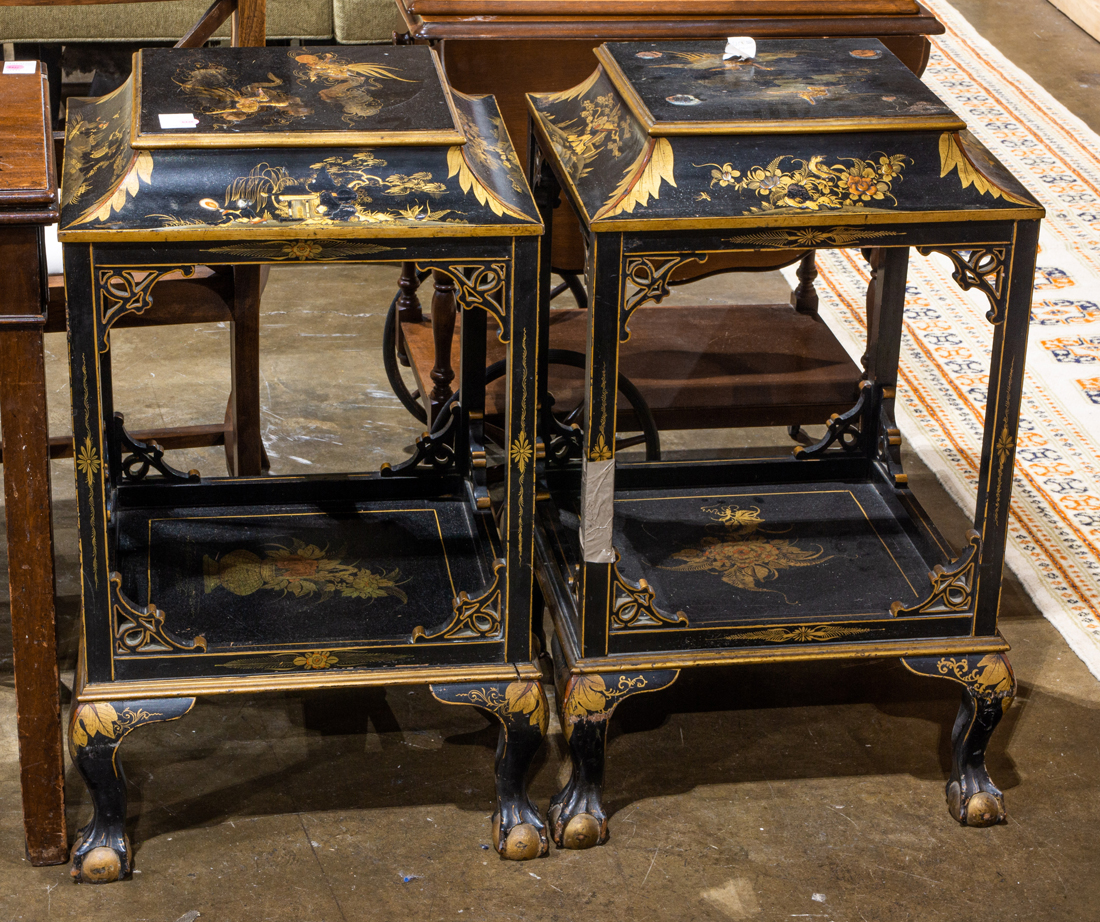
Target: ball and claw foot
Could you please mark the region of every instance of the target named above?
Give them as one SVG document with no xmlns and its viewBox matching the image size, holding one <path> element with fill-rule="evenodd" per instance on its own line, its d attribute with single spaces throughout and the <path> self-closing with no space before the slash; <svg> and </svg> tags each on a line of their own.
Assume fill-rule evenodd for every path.
<svg viewBox="0 0 1100 922">
<path fill-rule="evenodd" d="M 607 820 L 598 802 L 578 812 L 564 813 L 564 802 L 557 801 L 552 803 L 548 815 L 551 834 L 557 847 L 574 850 L 583 850 L 606 842 L 609 837 Z"/>
<path fill-rule="evenodd" d="M 538 817 L 534 817 L 535 822 L 521 822 L 514 825 L 502 836 L 501 813 L 495 813 L 493 817 L 493 844 L 502 859 L 520 861 L 546 856 L 549 851 L 549 844 L 544 827 Z"/>
<path fill-rule="evenodd" d="M 122 859 L 114 849 L 104 846 L 100 846 L 83 855 L 79 865 L 74 864 L 72 871 L 74 877 L 84 883 L 100 884 L 117 881 L 121 875 L 122 865 Z"/>
<path fill-rule="evenodd" d="M 1003 794 L 991 781 L 986 766 L 986 752 L 992 734 L 1016 694 L 1017 684 L 1007 657 L 1001 653 L 982 656 L 907 657 L 901 660 L 912 673 L 948 679 L 962 686 L 961 702 L 952 733 L 952 769 L 946 788 L 946 796 L 949 813 L 960 824 L 973 827 L 989 827 L 1005 821 L 1006 813 Z"/>
<path fill-rule="evenodd" d="M 1006 811 L 1001 793 L 982 790 L 977 791 L 964 802 L 961 785 L 956 781 L 950 781 L 947 786 L 946 790 L 949 813 L 962 825 L 974 827 L 989 827 L 1005 821 Z"/>
<path fill-rule="evenodd" d="M 436 699 L 447 704 L 470 705 L 500 722 L 496 762 L 497 811 L 493 815 L 493 845 L 503 860 L 528 860 L 549 854 L 549 843 L 544 825 L 527 792 L 526 777 L 535 755 L 545 736 L 548 723 L 549 707 L 539 679 L 531 678 L 525 680 L 431 685 L 431 692 Z"/>
<path fill-rule="evenodd" d="M 72 863 L 69 874 L 79 883 L 102 884 L 115 882 L 122 878 L 129 869 L 129 840 L 125 836 L 122 843 L 126 853 L 121 854 L 113 847 L 101 844 L 83 851 L 82 846 L 88 839 L 89 828 L 85 827 L 78 835 L 72 850 Z"/>
</svg>

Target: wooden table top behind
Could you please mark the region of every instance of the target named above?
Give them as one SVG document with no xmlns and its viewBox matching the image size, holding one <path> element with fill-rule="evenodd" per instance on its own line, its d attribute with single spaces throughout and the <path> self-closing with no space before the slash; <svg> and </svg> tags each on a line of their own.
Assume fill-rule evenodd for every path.
<svg viewBox="0 0 1100 922">
<path fill-rule="evenodd" d="M 913 71 L 920 75 L 927 62 L 930 46 L 927 36 L 945 31 L 929 10 L 914 0 L 397 0 L 411 39 L 432 41 L 441 52 L 450 85 L 465 93 L 494 95 L 520 160 L 525 163 L 527 148 L 527 116 L 525 92 L 558 92 L 580 84 L 597 65 L 592 51 L 605 41 L 668 39 L 708 39 L 747 34 L 756 37 L 876 36 Z M 566 271 L 582 272 L 585 257 L 575 218 L 567 206 L 554 211 L 553 266 Z M 745 264 L 763 269 L 761 258 L 725 257 L 730 266 Z M 771 257 L 769 265 L 790 262 L 788 258 Z"/>
<path fill-rule="evenodd" d="M 48 85 L 36 62 L 33 73 L 0 73 L 0 97 L 5 103 L 0 109 L 0 137 L 4 140 L 0 151 L 0 223 L 37 224 L 51 223 L 57 220 L 57 190 L 53 160 L 52 131 L 48 114 Z"/>
</svg>

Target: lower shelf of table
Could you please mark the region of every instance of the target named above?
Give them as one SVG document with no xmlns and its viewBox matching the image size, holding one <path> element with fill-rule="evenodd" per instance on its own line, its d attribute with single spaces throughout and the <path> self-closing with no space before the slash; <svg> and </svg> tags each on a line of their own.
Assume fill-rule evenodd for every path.
<svg viewBox="0 0 1100 922">
<path fill-rule="evenodd" d="M 581 558 L 577 491 L 559 488 L 538 519 L 536 553 L 541 580 L 560 628 L 579 657 L 732 650 L 826 650 L 840 646 L 907 643 L 930 638 L 972 638 L 975 620 L 968 605 L 912 611 L 933 594 L 930 572 L 935 565 L 949 566 L 959 555 L 935 532 L 915 502 L 873 479 L 848 481 L 765 483 L 719 486 L 618 489 L 615 496 L 614 545 L 617 558 L 606 600 L 581 602 L 578 575 Z M 607 631 L 593 631 L 592 624 L 607 625 Z"/>
<path fill-rule="evenodd" d="M 437 633 L 454 619 L 453 600 L 463 591 L 474 599 L 492 587 L 498 548 L 486 528 L 486 516 L 474 514 L 466 501 L 456 498 L 243 506 L 190 505 L 129 507 L 116 511 L 118 545 L 117 562 L 123 594 L 141 612 L 151 604 L 164 613 L 163 629 L 182 646 L 173 650 L 153 637 L 145 647 L 113 656 L 114 680 L 127 680 L 205 675 L 220 676 L 403 667 L 501 663 L 504 637 L 431 640 L 416 635 Z M 110 629 L 117 644 L 133 619 L 116 605 Z M 91 681 L 105 680 L 92 669 Z"/>
</svg>

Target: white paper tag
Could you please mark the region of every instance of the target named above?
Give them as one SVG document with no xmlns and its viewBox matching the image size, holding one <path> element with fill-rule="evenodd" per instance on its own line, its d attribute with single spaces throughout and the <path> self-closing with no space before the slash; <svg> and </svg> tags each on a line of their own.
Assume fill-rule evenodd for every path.
<svg viewBox="0 0 1100 922">
<path fill-rule="evenodd" d="M 756 44 L 754 38 L 742 36 L 743 37 L 728 37 L 722 60 L 727 60 L 735 58 L 738 60 L 751 60 L 755 58 L 756 50 Z"/>
<path fill-rule="evenodd" d="M 3 63 L 3 74 L 35 74 L 37 67 L 37 62 L 33 61 L 8 61 Z"/>
<path fill-rule="evenodd" d="M 165 130 L 172 129 L 187 129 L 196 127 L 199 121 L 190 113 L 176 113 L 174 114 L 160 114 L 158 116 L 161 129 Z"/>
</svg>

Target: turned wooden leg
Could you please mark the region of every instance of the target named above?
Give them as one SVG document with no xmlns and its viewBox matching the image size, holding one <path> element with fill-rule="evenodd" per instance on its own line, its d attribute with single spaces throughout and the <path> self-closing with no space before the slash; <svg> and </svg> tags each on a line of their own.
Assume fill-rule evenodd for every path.
<svg viewBox="0 0 1100 922">
<path fill-rule="evenodd" d="M 434 385 L 430 394 L 428 412 L 429 427 L 434 422 L 439 410 L 453 393 L 450 385 L 456 376 L 451 364 L 451 351 L 456 319 L 455 285 L 452 279 L 444 273 L 437 270 L 433 272 L 434 288 L 431 310 L 431 319 L 435 352 L 434 366 L 429 375 Z"/>
<path fill-rule="evenodd" d="M 654 691 L 668 687 L 678 676 L 677 670 L 655 672 L 571 675 L 558 690 L 561 724 L 571 754 L 572 772 L 568 784 L 551 801 L 548 817 L 553 840 L 559 848 L 584 849 L 606 842 L 609 837 L 607 817 L 602 804 L 602 795 L 607 725 L 615 708 L 621 700 L 636 693 Z"/>
<path fill-rule="evenodd" d="M 906 657 L 901 661 L 910 671 L 922 675 L 947 679 L 963 685 L 962 700 L 952 733 L 952 771 L 946 789 L 949 814 L 963 825 L 983 827 L 1003 822 L 1006 816 L 1003 794 L 990 780 L 985 763 L 985 755 L 990 737 L 1014 698 L 1017 686 L 1009 661 L 1003 653 L 979 656 Z"/>
<path fill-rule="evenodd" d="M 549 850 L 545 827 L 528 795 L 526 778 L 533 759 L 545 736 L 549 711 L 546 697 L 538 681 L 497 682 L 431 685 L 431 692 L 440 702 L 475 706 L 480 711 L 497 719 L 501 725 L 496 758 L 497 809 L 493 819 L 494 846 L 503 859 L 522 860 L 545 856 Z"/>
<path fill-rule="evenodd" d="M 791 304 L 799 313 L 814 314 L 818 313 L 819 299 L 814 286 L 814 282 L 818 275 L 815 260 L 816 255 L 815 251 L 810 251 L 800 261 L 796 273 L 799 283 L 791 297 Z"/>
<path fill-rule="evenodd" d="M 408 367 L 409 363 L 401 326 L 405 322 L 423 322 L 423 313 L 417 293 L 420 284 L 415 262 L 407 261 L 402 263 L 397 302 L 398 323 L 396 333 L 396 355 L 401 364 Z"/>
<path fill-rule="evenodd" d="M 78 834 L 72 853 L 71 875 L 79 881 L 89 883 L 108 883 L 127 877 L 132 870 L 130 845 L 125 830 L 127 799 L 125 777 L 116 752 L 123 739 L 131 730 L 146 724 L 180 718 L 194 706 L 195 698 L 175 698 L 125 701 L 74 703 L 70 719 L 69 748 L 74 764 L 85 782 L 93 803 L 93 818 Z"/>
</svg>

